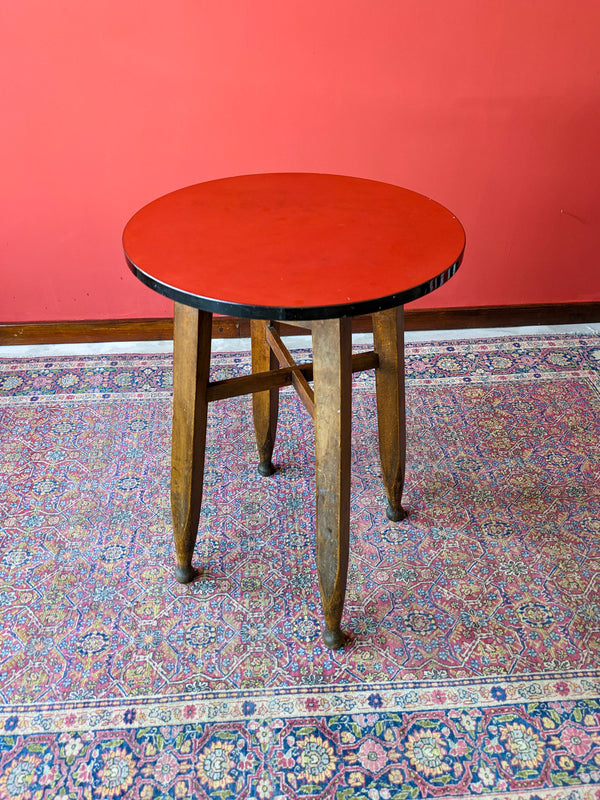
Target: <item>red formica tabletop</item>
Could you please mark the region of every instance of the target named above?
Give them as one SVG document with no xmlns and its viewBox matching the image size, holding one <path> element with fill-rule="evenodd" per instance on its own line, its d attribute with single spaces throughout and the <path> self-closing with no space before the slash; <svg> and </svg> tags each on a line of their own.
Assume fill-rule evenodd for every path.
<svg viewBox="0 0 600 800">
<path fill-rule="evenodd" d="M 345 176 L 304 173 L 283 173 L 236 176 L 193 185 L 160 197 L 137 212 L 127 224 L 123 237 L 126 258 L 133 273 L 152 289 L 179 302 L 214 312 L 253 318 L 288 320 L 324 319 L 368 313 L 406 303 L 437 288 L 455 273 L 462 259 L 466 238 L 459 220 L 444 207 L 423 195 L 386 183 Z"/>
</svg>

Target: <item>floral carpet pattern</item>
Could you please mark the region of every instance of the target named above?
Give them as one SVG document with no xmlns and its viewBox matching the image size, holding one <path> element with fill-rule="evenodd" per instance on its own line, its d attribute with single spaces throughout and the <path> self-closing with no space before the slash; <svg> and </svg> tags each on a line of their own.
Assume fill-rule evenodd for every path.
<svg viewBox="0 0 600 800">
<path fill-rule="evenodd" d="M 67 798 L 220 798 L 379 800 L 489 797 L 498 800 L 600 799 L 600 337 L 592 334 L 422 343 L 406 347 L 408 454 L 405 501 L 410 516 L 400 524 L 387 521 L 378 458 L 373 372 L 355 375 L 350 569 L 343 625 L 350 635 L 348 647 L 334 653 L 321 647 L 319 598 L 314 555 L 314 479 L 312 422 L 291 392 L 282 390 L 275 476 L 263 479 L 257 473 L 250 398 L 221 401 L 210 406 L 204 498 L 195 556 L 203 575 L 188 587 L 174 582 L 169 504 L 169 461 L 172 371 L 170 355 L 0 359 L 0 800 Z M 214 377 L 228 377 L 248 370 L 248 355 L 228 353 L 213 357 Z"/>
</svg>

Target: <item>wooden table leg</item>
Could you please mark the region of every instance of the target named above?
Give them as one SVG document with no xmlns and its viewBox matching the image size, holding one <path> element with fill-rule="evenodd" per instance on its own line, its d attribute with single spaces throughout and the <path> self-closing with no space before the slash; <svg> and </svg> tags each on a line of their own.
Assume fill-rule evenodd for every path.
<svg viewBox="0 0 600 800">
<path fill-rule="evenodd" d="M 212 314 L 175 302 L 174 325 L 174 376 L 172 452 L 171 471 L 171 502 L 177 563 L 174 577 L 181 583 L 189 583 L 199 572 L 191 566 L 196 539 L 202 498 L 207 412 L 207 386 L 209 377 L 211 342 Z"/>
<path fill-rule="evenodd" d="M 351 319 L 332 319 L 313 322 L 313 351 L 314 369 L 317 544 L 317 565 L 324 618 L 323 642 L 328 648 L 337 649 L 345 645 L 346 639 L 340 626 L 345 596 L 349 551 L 350 483 L 351 444 L 351 382 L 352 378 Z"/>
<path fill-rule="evenodd" d="M 387 517 L 394 522 L 406 518 L 406 513 L 401 505 L 405 471 L 406 449 L 405 416 L 404 339 L 404 315 L 403 306 L 372 314 L 374 341 L 374 347 L 379 359 L 379 364 L 375 371 L 380 455 L 385 488 L 388 500 Z"/>
<path fill-rule="evenodd" d="M 275 471 L 272 461 L 272 456 L 276 434 L 278 414 L 279 390 L 275 388 L 267 391 L 255 392 L 253 396 L 253 411 L 254 425 L 259 456 L 258 472 L 264 476 L 272 475 Z M 276 357 L 266 339 L 266 329 L 268 324 L 273 324 L 277 331 L 280 323 L 270 323 L 265 320 L 251 320 L 252 373 L 274 370 L 279 366 Z"/>
</svg>

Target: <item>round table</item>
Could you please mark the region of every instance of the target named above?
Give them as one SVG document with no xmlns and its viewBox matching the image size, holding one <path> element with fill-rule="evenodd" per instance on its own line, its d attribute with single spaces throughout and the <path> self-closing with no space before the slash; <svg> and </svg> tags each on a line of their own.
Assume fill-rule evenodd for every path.
<svg viewBox="0 0 600 800">
<path fill-rule="evenodd" d="M 389 520 L 401 520 L 405 515 L 401 505 L 405 466 L 403 305 L 438 288 L 457 271 L 463 256 L 466 235 L 454 214 L 425 196 L 387 183 L 346 176 L 304 173 L 281 173 L 237 176 L 193 185 L 160 197 L 137 212 L 127 224 L 122 238 L 131 271 L 150 288 L 174 300 L 174 380 L 171 494 L 178 581 L 189 582 L 199 574 L 192 564 L 202 497 L 207 408 L 208 402 L 251 392 L 261 475 L 273 475 L 272 455 L 276 431 L 279 387 L 292 384 L 315 421 L 317 564 L 324 619 L 323 641 L 328 647 L 339 648 L 347 640 L 341 629 L 349 553 L 351 406 L 351 372 L 375 368 L 380 452 Z M 252 375 L 211 383 L 209 373 L 213 312 L 251 318 Z M 281 320 L 312 330 L 314 363 L 297 365 L 278 334 Z M 374 351 L 352 355 L 351 320 L 358 314 L 372 314 Z"/>
</svg>

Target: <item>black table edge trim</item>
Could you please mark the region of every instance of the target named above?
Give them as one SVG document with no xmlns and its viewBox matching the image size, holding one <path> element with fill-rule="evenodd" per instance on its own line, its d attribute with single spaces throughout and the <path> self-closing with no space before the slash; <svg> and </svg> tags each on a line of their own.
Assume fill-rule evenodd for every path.
<svg viewBox="0 0 600 800">
<path fill-rule="evenodd" d="M 134 275 L 143 283 L 154 291 L 179 303 L 215 313 L 251 319 L 270 319 L 280 321 L 292 321 L 296 322 L 349 317 L 373 313 L 408 303 L 426 295 L 437 289 L 445 283 L 456 273 L 463 259 L 464 248 L 456 261 L 433 278 L 411 289 L 378 298 L 346 304 L 318 306 L 285 307 L 241 304 L 196 295 L 163 283 L 148 275 L 135 265 L 125 252 L 127 264 Z"/>
</svg>

